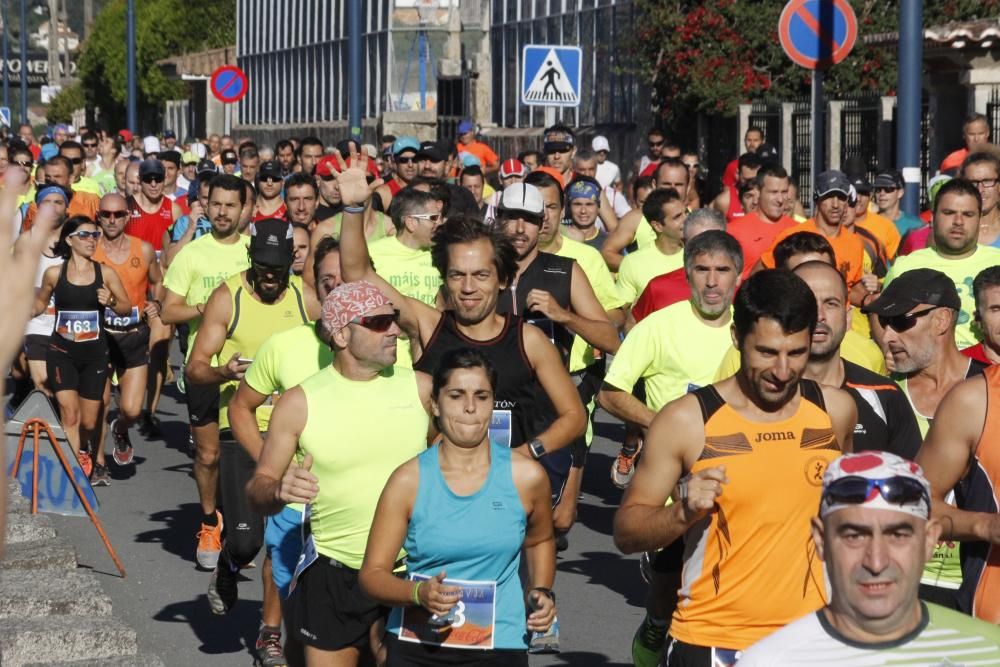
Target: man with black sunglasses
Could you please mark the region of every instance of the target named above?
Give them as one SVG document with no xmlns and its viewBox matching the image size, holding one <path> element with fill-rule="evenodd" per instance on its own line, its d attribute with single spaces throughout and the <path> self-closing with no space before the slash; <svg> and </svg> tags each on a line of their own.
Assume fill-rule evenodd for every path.
<svg viewBox="0 0 1000 667">
<path fill-rule="evenodd" d="M 918 599 L 917 591 L 920 571 L 943 530 L 937 510 L 931 519 L 930 487 L 919 465 L 888 453 L 867 452 L 840 457 L 825 470 L 819 516 L 812 519 L 812 535 L 817 555 L 824 560 L 832 591 L 829 603 L 767 637 L 741 654 L 740 667 L 798 667 L 811 664 L 834 664 L 845 667 L 892 664 L 911 665 L 1000 664 L 1000 632 L 992 625 Z"/>
<path fill-rule="evenodd" d="M 248 253 L 250 268 L 228 278 L 214 290 L 208 300 L 186 369 L 189 383 L 219 386 L 219 490 L 228 526 L 226 537 L 208 588 L 208 600 L 213 614 L 226 615 L 236 602 L 239 571 L 253 560 L 263 544 L 265 518 L 248 506 L 244 489 L 254 471 L 254 459 L 238 442 L 230 427 L 228 405 L 259 347 L 269 336 L 309 322 L 306 305 L 309 292 L 303 293 L 300 279 L 289 274 L 293 258 L 292 227 L 284 220 L 270 219 L 253 223 L 248 229 L 250 240 Z M 281 605 L 267 559 L 262 570 L 264 590 L 263 626 L 271 632 L 281 632 Z M 270 409 L 257 410 L 257 422 L 261 433 L 267 432 Z M 219 365 L 212 364 L 217 357 Z"/>
<path fill-rule="evenodd" d="M 96 180 L 85 175 L 86 161 L 83 145 L 73 140 L 67 140 L 60 145 L 59 154 L 69 160 L 72 166 L 70 177 L 71 187 L 77 192 L 85 192 L 93 194 L 99 197 L 104 194 L 99 184 Z"/>
<path fill-rule="evenodd" d="M 163 248 L 163 235 L 183 213 L 180 207 L 165 195 L 166 170 L 162 162 L 157 159 L 147 159 L 140 163 L 139 168 L 140 190 L 128 200 L 131 218 L 125 232 L 150 243 L 159 255 Z"/>
<path fill-rule="evenodd" d="M 393 197 L 419 175 L 420 165 L 417 155 L 421 148 L 421 144 L 415 137 L 403 136 L 394 140 L 391 146 L 391 159 L 388 163 L 392 174 L 383 185 L 377 189 L 372 199 L 372 204 L 376 211 L 388 211 Z"/>
<path fill-rule="evenodd" d="M 256 200 L 253 221 L 275 218 L 285 219 L 287 211 L 282 193 L 284 182 L 281 164 L 273 160 L 261 163 L 257 176 L 257 189 L 258 195 Z"/>
<path fill-rule="evenodd" d="M 863 312 L 873 314 L 881 346 L 897 381 L 913 407 L 921 435 L 926 437 L 941 402 L 950 390 L 965 379 L 980 374 L 987 365 L 960 354 L 955 341 L 955 331 L 960 315 L 961 301 L 952 281 L 943 273 L 929 269 L 915 269 L 902 274 L 887 287 L 877 299 L 864 308 Z M 921 589 L 922 599 L 953 608 L 958 604 L 955 595 L 962 582 L 958 543 L 951 541 L 938 542 L 932 559 L 928 562 Z"/>
<path fill-rule="evenodd" d="M 108 335 L 109 361 L 118 378 L 120 414 L 110 425 L 114 445 L 113 460 L 120 466 L 131 465 L 134 451 L 127 431 L 140 417 L 147 386 L 150 345 L 150 321 L 158 320 L 162 293 L 162 273 L 153 248 L 149 243 L 123 233 L 130 215 L 125 198 L 117 193 L 108 193 L 101 200 L 97 218 L 103 234 L 92 259 L 113 268 L 119 276 L 132 304 L 132 311 L 126 316 L 120 316 L 107 309 L 104 314 L 105 328 Z M 111 384 L 109 379 L 105 389 L 104 411 L 106 416 L 110 406 Z M 105 458 L 102 446 L 97 451 L 97 463 L 103 467 Z"/>
</svg>

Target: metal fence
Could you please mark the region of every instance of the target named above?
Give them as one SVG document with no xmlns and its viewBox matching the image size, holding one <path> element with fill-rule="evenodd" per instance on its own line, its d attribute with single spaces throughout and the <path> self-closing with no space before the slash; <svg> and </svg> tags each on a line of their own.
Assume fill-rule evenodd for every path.
<svg viewBox="0 0 1000 667">
<path fill-rule="evenodd" d="M 794 103 L 792 115 L 792 142 L 790 174 L 793 182 L 797 188 L 799 201 L 808 209 L 812 197 L 811 184 L 811 143 L 813 139 L 811 112 L 811 105 L 809 99 L 796 99 Z"/>
<path fill-rule="evenodd" d="M 866 166 L 866 173 L 870 182 L 874 179 L 879 167 L 879 138 L 881 122 L 881 98 L 876 94 L 863 94 L 843 99 L 844 104 L 841 109 L 840 130 L 840 143 L 841 149 L 840 160 L 841 166 L 851 157 L 860 157 Z"/>
<path fill-rule="evenodd" d="M 782 110 L 780 102 L 768 100 L 755 100 L 752 104 L 749 119 L 749 126 L 761 129 L 764 133 L 765 141 L 775 147 L 780 155 L 782 140 Z"/>
<path fill-rule="evenodd" d="M 998 131 L 1000 131 L 1000 87 L 994 86 L 990 92 L 986 108 L 986 114 L 991 131 L 991 137 L 996 139 Z"/>
</svg>

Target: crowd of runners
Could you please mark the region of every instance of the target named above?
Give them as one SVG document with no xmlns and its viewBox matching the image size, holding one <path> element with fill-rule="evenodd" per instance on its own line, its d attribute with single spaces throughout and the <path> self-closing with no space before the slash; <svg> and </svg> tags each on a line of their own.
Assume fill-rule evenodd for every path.
<svg viewBox="0 0 1000 667">
<path fill-rule="evenodd" d="M 238 600 L 241 573 L 263 551 L 263 602 L 255 654 L 259 665 L 528 665 L 528 654 L 559 652 L 557 555 L 570 541 L 597 409 L 624 423 L 620 451 L 607 475 L 624 493 L 614 519 L 613 542 L 625 554 L 637 553 L 648 590 L 645 618 L 629 640 L 635 666 L 1000 664 L 1000 246 L 1000 148 L 990 144 L 986 117 L 973 114 L 964 125 L 965 145 L 929 175 L 925 208 L 918 216 L 900 208 L 906 184 L 899 171 L 854 159 L 817 175 L 807 202 L 759 128 L 746 131 L 743 152 L 720 174 L 705 173 L 697 152 L 652 129 L 635 164 L 615 165 L 607 137 L 582 140 L 570 126 L 546 127 L 538 147 L 498 156 L 468 120 L 446 141 L 384 135 L 378 145 L 291 137 L 271 147 L 215 134 L 203 141 L 57 127 L 39 143 L 27 125 L 0 147 L 0 239 L 14 246 L 0 270 L 8 281 L 6 353 L 10 364 L 8 418 L 32 389 L 51 397 L 70 445 L 93 487 L 110 486 L 109 468 L 135 466 L 131 432 L 163 438 L 158 406 L 164 384 L 175 383 L 187 404 L 193 474 L 202 516 L 189 555 L 204 572 L 210 611 L 225 616 Z M 183 364 L 168 364 L 175 339 Z"/>
</svg>

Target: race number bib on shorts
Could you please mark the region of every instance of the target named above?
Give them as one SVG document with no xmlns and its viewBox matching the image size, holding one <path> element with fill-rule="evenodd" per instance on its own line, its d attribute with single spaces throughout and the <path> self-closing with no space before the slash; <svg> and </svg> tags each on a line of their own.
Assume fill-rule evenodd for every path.
<svg viewBox="0 0 1000 667">
<path fill-rule="evenodd" d="M 461 598 L 445 617 L 433 615 L 422 607 L 403 607 L 399 635 L 401 641 L 454 648 L 488 650 L 494 647 L 495 623 L 496 581 L 473 581 L 445 579 L 443 584 L 461 587 Z M 411 581 L 427 581 L 430 577 L 413 573 Z"/>
<path fill-rule="evenodd" d="M 121 316 L 116 313 L 110 308 L 105 308 L 104 318 L 107 326 L 118 329 L 131 328 L 137 326 L 140 322 L 140 314 L 138 306 L 133 306 L 128 316 Z"/>
<path fill-rule="evenodd" d="M 59 335 L 72 342 L 84 342 L 96 340 L 100 333 L 99 316 L 98 311 L 72 311 L 62 310 L 57 313 L 56 331 Z"/>
<path fill-rule="evenodd" d="M 489 429 L 489 434 L 490 440 L 500 446 L 507 447 L 511 447 L 512 418 L 512 414 L 511 410 L 502 410 L 494 409 L 492 413 L 492 417 Z"/>
</svg>

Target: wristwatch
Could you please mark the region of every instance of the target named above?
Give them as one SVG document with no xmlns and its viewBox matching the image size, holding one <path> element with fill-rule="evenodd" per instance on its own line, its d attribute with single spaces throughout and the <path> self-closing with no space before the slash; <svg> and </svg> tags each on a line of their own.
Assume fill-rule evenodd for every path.
<svg viewBox="0 0 1000 667">
<path fill-rule="evenodd" d="M 529 441 L 528 446 L 530 453 L 535 460 L 538 460 L 547 454 L 547 453 L 541 440 L 536 438 Z"/>
</svg>

